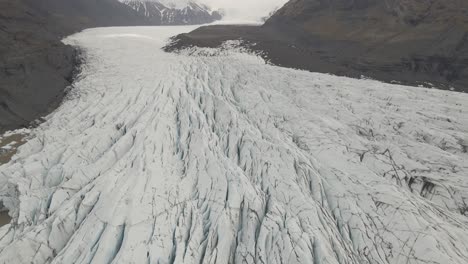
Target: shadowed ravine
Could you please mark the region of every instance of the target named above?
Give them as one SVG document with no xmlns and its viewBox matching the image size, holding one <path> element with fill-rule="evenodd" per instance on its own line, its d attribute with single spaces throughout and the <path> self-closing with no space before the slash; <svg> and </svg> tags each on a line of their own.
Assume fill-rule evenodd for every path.
<svg viewBox="0 0 468 264">
<path fill-rule="evenodd" d="M 0 227 L 1 227 L 5 225 L 10 223 L 11 219 L 8 214 L 8 211 L 1 211 L 0 214 Z"/>
<path fill-rule="evenodd" d="M 390 85 L 368 80 L 357 80 L 266 65 L 260 58 L 232 50 L 233 42 L 227 50 L 201 49 L 184 50 L 179 55 L 161 51 L 168 37 L 193 28 L 137 28 L 106 28 L 87 30 L 66 40 L 84 50 L 85 63 L 66 101 L 37 128 L 33 129 L 29 141 L 19 148 L 14 160 L 0 167 L 0 198 L 14 216 L 11 224 L 0 228 L 0 263 L 215 263 L 465 263 L 468 259 L 468 221 L 466 214 L 468 159 L 468 95 L 442 91 Z"/>
<path fill-rule="evenodd" d="M 11 220 L 11 218 L 9 217 L 7 212 L 1 212 L 0 215 L 0 227 L 5 225 L 9 223 Z"/>
</svg>

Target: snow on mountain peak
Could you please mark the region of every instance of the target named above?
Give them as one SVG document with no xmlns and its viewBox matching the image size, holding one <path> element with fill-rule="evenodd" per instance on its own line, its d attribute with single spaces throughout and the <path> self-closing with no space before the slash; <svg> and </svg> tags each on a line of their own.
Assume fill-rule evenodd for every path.
<svg viewBox="0 0 468 264">
<path fill-rule="evenodd" d="M 175 25 L 198 24 L 210 23 L 221 19 L 222 17 L 220 13 L 212 10 L 207 6 L 191 0 L 119 0 L 147 18 L 151 24 L 160 25 Z"/>
<path fill-rule="evenodd" d="M 194 4 L 201 5 L 195 1 L 191 0 L 119 0 L 124 3 L 131 1 L 133 2 L 150 3 L 158 3 L 163 5 L 168 8 L 175 9 L 183 9 L 189 7 Z"/>
<path fill-rule="evenodd" d="M 192 3 L 194 2 L 190 0 L 159 0 L 160 3 L 168 7 L 178 9 L 183 9 L 190 6 L 191 2 Z"/>
</svg>

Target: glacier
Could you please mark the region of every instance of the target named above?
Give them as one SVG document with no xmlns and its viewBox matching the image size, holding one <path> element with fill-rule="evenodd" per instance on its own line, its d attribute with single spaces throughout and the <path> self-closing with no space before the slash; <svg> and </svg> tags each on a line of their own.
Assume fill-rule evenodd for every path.
<svg viewBox="0 0 468 264">
<path fill-rule="evenodd" d="M 387 84 L 371 80 L 360 80 L 271 66 L 258 56 L 237 48 L 234 42 L 220 49 L 189 49 L 174 53 L 166 53 L 161 49 L 174 34 L 190 31 L 195 27 L 124 27 L 89 29 L 63 40 L 82 49 L 85 62 L 65 101 L 36 128 L 30 129 L 27 141 L 7 164 L 0 166 L 0 200 L 9 210 L 12 222 L 0 228 L 0 263 L 332 263 L 468 263 L 468 95 L 438 90 Z"/>
</svg>

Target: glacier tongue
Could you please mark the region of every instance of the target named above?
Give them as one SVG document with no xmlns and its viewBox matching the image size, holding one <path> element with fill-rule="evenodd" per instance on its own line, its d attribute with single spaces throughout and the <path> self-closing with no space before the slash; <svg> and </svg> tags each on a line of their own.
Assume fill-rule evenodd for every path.
<svg viewBox="0 0 468 264">
<path fill-rule="evenodd" d="M 169 36 L 192 29 L 187 27 L 92 28 L 65 40 L 85 50 L 86 62 L 72 92 L 60 108 L 48 117 L 45 123 L 32 131 L 32 139 L 21 147 L 12 161 L 0 167 L 0 199 L 10 210 L 14 221 L 0 229 L 0 263 L 468 263 L 468 257 L 468 102 L 468 95 L 442 91 L 390 85 L 368 80 L 357 80 L 269 66 L 256 56 L 230 51 L 185 52 L 170 54 L 160 50 Z"/>
</svg>

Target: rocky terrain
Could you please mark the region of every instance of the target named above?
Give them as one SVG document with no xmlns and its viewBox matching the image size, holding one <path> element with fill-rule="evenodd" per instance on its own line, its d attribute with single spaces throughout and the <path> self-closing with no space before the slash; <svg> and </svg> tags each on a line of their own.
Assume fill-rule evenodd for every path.
<svg viewBox="0 0 468 264">
<path fill-rule="evenodd" d="M 452 1 L 434 0 L 429 1 L 391 0 L 363 0 L 355 1 L 335 0 L 331 1 L 313 0 L 292 0 L 267 20 L 263 27 L 227 26 L 203 27 L 191 33 L 179 36 L 177 42 L 168 50 L 195 45 L 213 47 L 219 46 L 224 41 L 234 39 L 243 39 L 255 51 L 262 52 L 263 56 L 274 64 L 290 67 L 354 77 L 364 76 L 390 82 L 429 86 L 468 92 L 468 2 L 456 0 Z"/>
<path fill-rule="evenodd" d="M 43 0 L 39 1 L 31 0 L 0 0 L 0 132 L 11 129 L 29 125 L 32 121 L 55 108 L 63 96 L 65 88 L 71 84 L 74 69 L 78 59 L 76 50 L 60 42 L 61 38 L 72 33 L 89 27 L 119 25 L 136 25 L 147 24 L 146 20 L 124 5 L 113 0 Z"/>
<path fill-rule="evenodd" d="M 115 0 L 0 0 L 0 133 L 12 129 L 28 126 L 35 120 L 54 109 L 60 102 L 65 93 L 65 88 L 70 85 L 79 60 L 79 55 L 75 49 L 65 45 L 60 41 L 63 37 L 86 28 L 108 26 L 158 25 L 163 23 L 159 18 L 155 20 Z M 164 12 L 164 24 L 195 23 L 204 23 L 220 17 L 216 12 L 208 14 L 205 8 L 192 4 L 184 9 L 168 9 Z"/>
<path fill-rule="evenodd" d="M 218 11 L 211 10 L 208 6 L 191 1 L 186 1 L 182 4 L 177 5 L 166 2 L 168 1 L 146 0 L 121 0 L 121 2 L 129 6 L 140 14 L 148 19 L 151 24 L 158 25 L 186 25 L 210 23 L 222 19 L 222 14 Z"/>
</svg>

